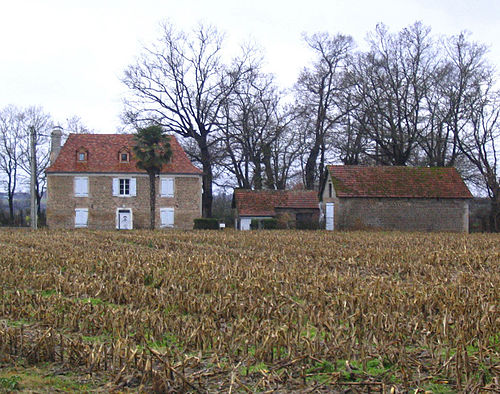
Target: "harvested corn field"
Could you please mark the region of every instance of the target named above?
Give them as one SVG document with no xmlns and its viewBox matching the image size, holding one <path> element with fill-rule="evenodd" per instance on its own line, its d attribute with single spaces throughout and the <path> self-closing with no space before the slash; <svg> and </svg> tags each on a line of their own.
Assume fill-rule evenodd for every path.
<svg viewBox="0 0 500 394">
<path fill-rule="evenodd" d="M 38 231 L 0 230 L 0 278 L 1 286 L 0 323 L 0 384 L 21 389 L 28 387 L 18 366 L 49 365 L 53 374 L 68 371 L 85 380 L 85 390 L 123 390 L 213 392 L 284 390 L 356 392 L 493 391 L 500 390 L 500 236 L 482 235 L 268 231 L 242 232 L 224 231 L 158 232 Z"/>
</svg>

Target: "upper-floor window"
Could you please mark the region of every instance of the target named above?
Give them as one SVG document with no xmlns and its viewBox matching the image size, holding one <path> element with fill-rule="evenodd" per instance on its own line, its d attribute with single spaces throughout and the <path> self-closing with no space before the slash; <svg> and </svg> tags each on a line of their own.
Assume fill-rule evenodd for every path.
<svg viewBox="0 0 500 394">
<path fill-rule="evenodd" d="M 113 178 L 113 196 L 120 196 L 124 197 L 131 196 L 136 196 L 136 178 Z"/>
<path fill-rule="evenodd" d="M 161 177 L 160 180 L 160 196 L 163 197 L 174 197 L 174 178 L 172 177 Z"/>
<path fill-rule="evenodd" d="M 119 194 L 122 195 L 130 195 L 130 179 L 119 179 Z"/>
<path fill-rule="evenodd" d="M 74 180 L 74 192 L 76 197 L 87 197 L 88 195 L 88 177 L 75 177 Z"/>
<path fill-rule="evenodd" d="M 122 163 L 126 163 L 130 161 L 130 154 L 129 150 L 125 147 L 124 147 L 120 149 L 118 154 L 119 162 Z"/>
<path fill-rule="evenodd" d="M 77 156 L 77 161 L 80 162 L 86 162 L 88 159 L 88 151 L 84 148 L 82 147 L 78 149 L 76 154 Z"/>
<path fill-rule="evenodd" d="M 331 183 L 328 183 L 328 197 L 331 198 L 333 197 L 333 187 Z"/>
</svg>

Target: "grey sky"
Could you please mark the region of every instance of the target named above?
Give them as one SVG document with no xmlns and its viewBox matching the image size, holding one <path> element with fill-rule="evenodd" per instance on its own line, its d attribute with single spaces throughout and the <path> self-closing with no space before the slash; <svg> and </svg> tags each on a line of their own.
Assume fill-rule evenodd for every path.
<svg viewBox="0 0 500 394">
<path fill-rule="evenodd" d="M 147 45 L 159 35 L 159 22 L 168 18 L 178 27 L 188 29 L 200 22 L 213 24 L 226 34 L 228 50 L 235 50 L 240 43 L 251 40 L 263 48 L 267 71 L 274 73 L 281 87 L 291 87 L 301 68 L 308 64 L 311 58 L 300 37 L 303 32 L 327 31 L 352 35 L 361 48 L 366 35 L 379 22 L 386 24 L 394 32 L 418 20 L 432 27 L 433 33 L 451 35 L 467 29 L 473 33 L 472 38 L 491 46 L 490 59 L 496 66 L 500 67 L 500 0 L 315 0 L 301 1 L 263 0 L 245 1 L 213 0 L 209 1 L 191 0 L 23 0 L 10 1 L 0 0 L 0 35 L 1 39 L 0 64 L 0 108 L 8 104 L 21 106 L 40 105 L 60 123 L 72 115 L 79 115 L 86 125 L 100 132 L 115 132 L 120 126 L 121 99 L 125 89 L 119 79 L 124 69 L 140 52 L 142 45 Z"/>
</svg>

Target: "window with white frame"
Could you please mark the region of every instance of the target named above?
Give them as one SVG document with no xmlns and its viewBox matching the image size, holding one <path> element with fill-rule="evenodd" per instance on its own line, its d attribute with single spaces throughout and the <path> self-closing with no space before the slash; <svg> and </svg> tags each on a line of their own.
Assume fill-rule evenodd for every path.
<svg viewBox="0 0 500 394">
<path fill-rule="evenodd" d="M 161 208 L 160 211 L 160 227 L 164 228 L 167 227 L 174 227 L 174 208 Z"/>
<path fill-rule="evenodd" d="M 124 197 L 131 196 L 136 196 L 136 178 L 113 178 L 113 186 L 112 184 L 113 192 L 113 196 L 120 196 Z"/>
<path fill-rule="evenodd" d="M 130 179 L 119 179 L 119 194 L 122 195 L 130 195 Z"/>
<path fill-rule="evenodd" d="M 75 209 L 75 227 L 77 228 L 81 228 L 88 227 L 88 209 L 86 208 L 79 208 Z"/>
<path fill-rule="evenodd" d="M 161 177 L 160 180 L 160 196 L 163 197 L 174 197 L 174 178 L 172 177 Z"/>
<path fill-rule="evenodd" d="M 75 177 L 74 180 L 74 193 L 76 197 L 88 197 L 88 177 Z"/>
</svg>

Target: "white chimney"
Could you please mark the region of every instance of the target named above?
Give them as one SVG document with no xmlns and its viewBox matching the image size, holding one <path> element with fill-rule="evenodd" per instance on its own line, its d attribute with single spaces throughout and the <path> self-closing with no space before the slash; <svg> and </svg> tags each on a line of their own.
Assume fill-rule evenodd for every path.
<svg viewBox="0 0 500 394">
<path fill-rule="evenodd" d="M 51 136 L 51 147 L 50 158 L 50 162 L 51 166 L 54 163 L 58 156 L 61 148 L 62 128 L 59 126 L 55 126 L 52 131 Z"/>
</svg>

